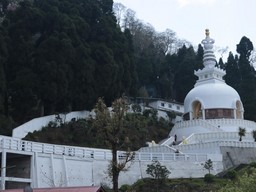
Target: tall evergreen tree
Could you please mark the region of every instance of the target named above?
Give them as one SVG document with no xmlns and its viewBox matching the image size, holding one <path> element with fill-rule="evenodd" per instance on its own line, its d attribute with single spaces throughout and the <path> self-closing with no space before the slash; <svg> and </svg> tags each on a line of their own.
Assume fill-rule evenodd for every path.
<svg viewBox="0 0 256 192">
<path fill-rule="evenodd" d="M 194 75 L 194 70 L 196 66 L 196 55 L 192 46 L 188 48 L 187 49 L 185 45 L 178 51 L 177 56 L 177 61 L 176 66 L 172 66 L 174 73 L 175 71 L 174 81 L 175 99 L 180 102 L 183 102 L 187 94 L 193 87 L 196 81 L 196 77 Z"/>
<path fill-rule="evenodd" d="M 6 43 L 5 42 L 5 33 L 3 28 L 1 26 L 0 29 L 0 64 L 0 116 L 1 114 L 3 115 L 5 114 L 6 116 L 5 98 L 6 100 L 6 77 L 5 70 L 6 60 L 8 56 L 8 52 Z"/>
<path fill-rule="evenodd" d="M 221 69 L 225 69 L 225 65 L 222 58 L 220 58 L 217 64 L 217 68 L 218 67 Z"/>
<path fill-rule="evenodd" d="M 86 1 L 78 0 L 71 1 L 63 0 L 47 0 L 43 1 L 39 0 L 32 1 L 24 0 L 14 10 L 6 11 L 2 26 L 7 30 L 8 48 L 9 55 L 6 59 L 5 71 L 8 87 L 7 87 L 10 100 L 10 104 L 11 113 L 19 123 L 21 123 L 36 116 L 45 115 L 73 110 L 78 110 L 91 109 L 96 100 L 100 96 L 104 96 L 108 105 L 116 98 L 124 93 L 128 95 L 136 92 L 136 69 L 134 65 L 132 43 L 131 38 L 128 32 L 123 33 L 116 24 L 116 20 L 112 10 L 113 0 L 90 0 Z"/>
<path fill-rule="evenodd" d="M 200 44 L 199 43 L 196 55 L 196 63 L 195 70 L 201 69 L 205 66 L 203 66 L 203 61 L 204 49 L 202 45 Z"/>
<path fill-rule="evenodd" d="M 241 76 L 238 64 L 238 58 L 236 54 L 235 58 L 231 51 L 228 56 L 227 63 L 225 65 L 226 74 L 224 78 L 225 78 L 226 83 L 231 86 L 238 91 L 240 84 L 241 80 Z"/>
<path fill-rule="evenodd" d="M 251 64 L 249 60 L 251 53 L 253 50 L 253 45 L 249 38 L 243 36 L 239 44 L 237 46 L 237 52 L 240 54 L 238 62 L 239 68 L 241 75 L 241 82 L 238 90 L 242 99 L 244 105 L 245 111 L 245 118 L 252 120 L 256 120 L 256 114 L 255 116 L 256 106 L 256 73 L 254 68 Z"/>
</svg>

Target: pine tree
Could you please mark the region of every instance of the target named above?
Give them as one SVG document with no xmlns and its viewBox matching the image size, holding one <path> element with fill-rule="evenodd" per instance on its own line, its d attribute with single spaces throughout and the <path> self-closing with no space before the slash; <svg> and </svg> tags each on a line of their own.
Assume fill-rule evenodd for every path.
<svg viewBox="0 0 256 192">
<path fill-rule="evenodd" d="M 256 111 L 255 103 L 256 105 L 256 73 L 254 68 L 250 62 L 249 58 L 253 49 L 253 45 L 249 38 L 243 36 L 240 42 L 237 46 L 237 51 L 240 55 L 239 56 L 238 63 L 239 69 L 241 76 L 241 81 L 239 85 L 238 91 L 241 97 L 245 110 L 245 118 L 251 120 L 256 120 L 255 109 Z"/>
</svg>

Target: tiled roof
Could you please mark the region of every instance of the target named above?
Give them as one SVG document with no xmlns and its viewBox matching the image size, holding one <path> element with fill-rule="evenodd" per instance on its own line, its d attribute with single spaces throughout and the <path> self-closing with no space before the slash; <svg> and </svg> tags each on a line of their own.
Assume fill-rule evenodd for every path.
<svg viewBox="0 0 256 192">
<path fill-rule="evenodd" d="M 101 187 L 93 186 L 90 186 L 86 187 L 64 187 L 48 188 L 37 188 L 33 189 L 33 192 L 105 192 L 105 190 Z M 23 192 L 23 189 L 9 189 L 7 190 L 1 190 L 1 192 Z"/>
</svg>

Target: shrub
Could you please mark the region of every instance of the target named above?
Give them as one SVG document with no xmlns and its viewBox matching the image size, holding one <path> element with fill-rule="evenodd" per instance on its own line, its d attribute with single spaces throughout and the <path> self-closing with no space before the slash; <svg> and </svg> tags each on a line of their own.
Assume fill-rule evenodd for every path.
<svg viewBox="0 0 256 192">
<path fill-rule="evenodd" d="M 136 113 L 140 113 L 142 110 L 141 106 L 138 104 L 133 104 L 132 107 L 133 112 Z"/>
<path fill-rule="evenodd" d="M 252 162 L 248 165 L 250 165 L 250 167 L 256 168 L 256 162 Z"/>
<path fill-rule="evenodd" d="M 122 192 L 126 192 L 130 190 L 131 188 L 131 186 L 126 184 L 125 184 L 123 185 L 119 188 L 119 191 Z"/>
<path fill-rule="evenodd" d="M 167 179 L 170 173 L 170 171 L 165 167 L 167 166 L 162 166 L 159 161 L 154 161 L 152 164 L 148 165 L 147 166 L 146 173 L 148 174 L 155 179 L 160 180 L 162 180 Z"/>
<path fill-rule="evenodd" d="M 229 170 L 226 175 L 226 179 L 227 178 L 231 180 L 235 180 L 237 177 L 237 172 L 234 170 Z"/>
<path fill-rule="evenodd" d="M 204 181 L 207 183 L 213 183 L 214 181 L 214 175 L 208 173 L 208 175 L 207 173 L 204 177 Z"/>
</svg>

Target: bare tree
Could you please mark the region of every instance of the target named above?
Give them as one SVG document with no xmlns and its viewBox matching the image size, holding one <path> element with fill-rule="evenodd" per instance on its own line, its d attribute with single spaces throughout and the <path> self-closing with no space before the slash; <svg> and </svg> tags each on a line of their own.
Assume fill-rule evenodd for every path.
<svg viewBox="0 0 256 192">
<path fill-rule="evenodd" d="M 157 34 L 156 37 L 155 43 L 159 50 L 160 50 L 166 55 L 168 53 L 172 54 L 173 52 L 174 54 L 174 47 L 177 40 L 176 35 L 176 33 L 170 29 L 166 29 L 165 31 Z"/>
<path fill-rule="evenodd" d="M 252 51 L 249 59 L 251 65 L 256 69 L 256 49 L 252 49 L 254 50 Z"/>
<path fill-rule="evenodd" d="M 131 9 L 127 9 L 124 14 L 123 20 L 121 28 L 124 29 L 130 29 L 130 30 L 132 34 L 132 30 L 133 31 L 138 20 L 136 17 L 136 12 Z"/>
<path fill-rule="evenodd" d="M 220 54 L 220 55 L 222 59 L 223 55 L 227 53 L 229 49 L 229 47 L 228 46 L 224 47 L 219 47 L 215 46 L 216 51 Z"/>
<path fill-rule="evenodd" d="M 117 24 L 121 27 L 121 22 L 125 13 L 126 9 L 127 9 L 123 4 L 119 3 L 114 3 L 113 6 L 113 10 L 117 20 Z"/>
<path fill-rule="evenodd" d="M 128 163 L 133 161 L 135 153 L 130 151 L 129 144 L 130 142 L 128 137 L 123 137 L 125 125 L 125 116 L 127 112 L 128 108 L 128 104 L 124 98 L 120 98 L 116 100 L 112 103 L 112 110 L 110 111 L 105 104 L 102 98 L 99 98 L 97 103 L 95 107 L 95 112 L 96 116 L 94 121 L 94 125 L 99 131 L 98 133 L 102 134 L 102 138 L 104 139 L 106 144 L 111 148 L 112 152 L 112 160 L 109 166 L 108 171 L 109 169 L 109 174 L 112 178 L 113 188 L 114 192 L 118 192 L 118 181 L 119 175 L 121 171 L 125 171 L 129 168 Z M 118 156 L 118 149 L 126 149 L 125 152 Z"/>
</svg>

